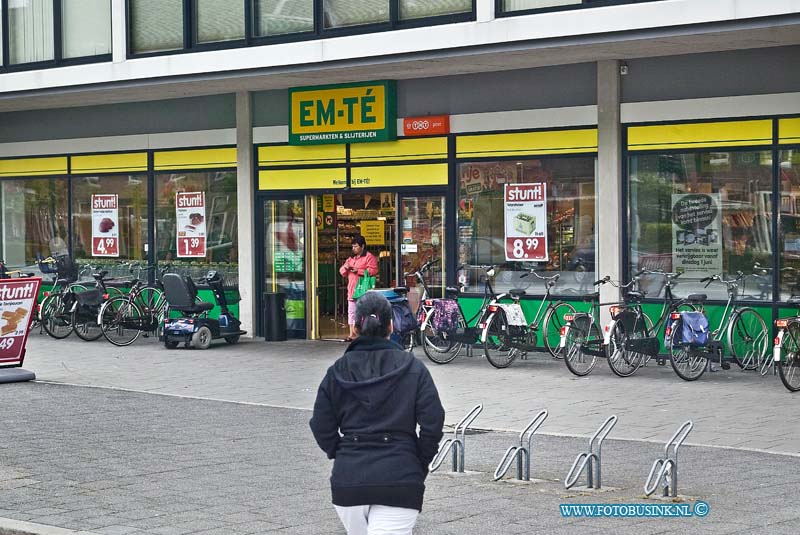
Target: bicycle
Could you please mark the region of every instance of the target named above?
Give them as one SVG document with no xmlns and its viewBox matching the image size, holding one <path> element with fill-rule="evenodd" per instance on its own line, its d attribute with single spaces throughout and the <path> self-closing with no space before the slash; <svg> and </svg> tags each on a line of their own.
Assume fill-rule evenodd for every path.
<svg viewBox="0 0 800 535">
<path fill-rule="evenodd" d="M 560 344 L 563 349 L 564 361 L 570 372 L 577 376 L 586 376 L 594 369 L 598 357 L 606 357 L 605 340 L 599 329 L 599 311 L 601 306 L 618 304 L 617 302 L 607 303 L 599 303 L 599 291 L 581 297 L 581 301 L 591 304 L 588 312 L 581 312 L 564 318 L 566 323 L 561 330 Z M 607 276 L 592 283 L 595 288 L 608 283 L 612 283 L 610 277 Z"/>
<path fill-rule="evenodd" d="M 483 270 L 485 279 L 483 301 L 479 309 L 468 321 L 458 301 L 460 290 L 456 288 L 446 288 L 444 298 L 425 300 L 425 316 L 420 326 L 421 345 L 426 356 L 433 362 L 439 364 L 446 364 L 454 360 L 464 345 L 471 347 L 480 343 L 480 331 L 477 325 L 488 315 L 488 306 L 496 301 L 497 297 L 491 284 L 491 280 L 494 276 L 496 269 L 492 266 L 461 266 L 460 270 L 469 267 L 475 267 Z"/>
<path fill-rule="evenodd" d="M 106 283 L 114 279 L 105 277 L 109 272 L 105 270 L 92 274 L 96 284 L 95 288 L 86 290 L 75 294 L 75 299 L 71 311 L 71 323 L 76 336 L 85 341 L 94 341 L 102 337 L 103 333 L 100 326 L 99 315 L 100 307 L 109 300 L 110 295 Z"/>
<path fill-rule="evenodd" d="M 779 377 L 784 386 L 791 392 L 800 391 L 800 315 L 790 318 L 777 320 L 775 324 L 778 330 L 774 343 L 772 360 L 777 368 Z"/>
<path fill-rule="evenodd" d="M 487 359 L 495 368 L 506 368 L 518 358 L 523 358 L 538 347 L 545 347 L 554 359 L 561 359 L 560 335 L 565 316 L 574 315 L 575 307 L 563 301 L 552 302 L 550 298 L 552 289 L 557 283 L 560 273 L 546 278 L 532 270 L 519 278 L 524 278 L 531 274 L 545 282 L 546 291 L 540 302 L 539 307 L 532 322 L 528 322 L 520 305 L 521 297 L 526 294 L 526 289 L 513 289 L 496 297 L 497 301 L 505 297 L 511 297 L 512 303 L 496 303 L 489 305 L 489 315 L 486 320 L 481 338 Z M 541 331 L 541 345 L 537 345 Z"/>
<path fill-rule="evenodd" d="M 140 279 L 141 273 L 159 269 L 156 265 L 144 267 L 137 263 L 133 263 L 130 268 L 131 273 L 137 272 L 130 284 L 131 288 L 127 295 L 111 297 L 101 307 L 98 314 L 98 322 L 103 336 L 111 343 L 120 347 L 130 345 L 142 334 L 146 337 L 151 333 L 160 337 L 166 317 L 167 303 L 160 282 L 161 277 L 170 269 L 169 265 L 165 266 L 158 275 L 154 286 L 149 286 Z"/>
<path fill-rule="evenodd" d="M 37 263 L 40 271 L 44 274 L 54 274 L 52 290 L 44 292 L 44 297 L 39 308 L 39 318 L 41 326 L 46 333 L 53 338 L 58 339 L 66 338 L 73 332 L 72 317 L 72 310 L 77 293 L 86 291 L 86 287 L 76 282 L 78 273 L 72 260 L 66 254 L 54 257 L 37 258 Z"/>
<path fill-rule="evenodd" d="M 746 277 L 740 270 L 734 279 L 725 280 L 721 274 L 703 278 L 699 282 L 705 282 L 707 287 L 712 282 L 716 281 L 726 284 L 728 299 L 718 326 L 709 336 L 709 342 L 703 346 L 681 341 L 681 323 L 680 314 L 674 314 L 669 338 L 670 362 L 677 375 L 688 382 L 699 379 L 715 358 L 722 368 L 726 370 L 730 368 L 729 360 L 733 360 L 742 370 L 758 370 L 767 354 L 768 334 L 766 324 L 759 314 L 750 307 L 738 307 L 737 301 L 739 285 Z M 725 359 L 725 347 L 722 342 L 724 335 L 731 359 Z"/>
<path fill-rule="evenodd" d="M 421 345 L 421 332 L 420 328 L 431 306 L 430 290 L 425 279 L 425 274 L 435 265 L 440 263 L 441 259 L 434 259 L 425 263 L 416 270 L 411 272 L 407 272 L 403 274 L 404 280 L 409 277 L 413 277 L 423 290 L 419 298 L 419 303 L 416 315 L 417 327 L 414 331 L 405 337 L 402 345 L 407 351 L 412 352 L 415 345 Z M 407 297 L 409 288 L 402 286 L 393 289 L 400 295 Z"/>
<path fill-rule="evenodd" d="M 627 286 L 633 286 L 639 289 L 641 275 L 656 275 L 663 276 L 665 294 L 661 312 L 655 324 L 643 311 L 641 303 L 647 293 L 641 291 L 630 291 L 626 294 L 624 304 L 610 306 L 612 320 L 604 330 L 608 364 L 614 374 L 623 377 L 632 375 L 652 358 L 658 356 L 660 348 L 659 333 L 663 328 L 666 332 L 672 314 L 687 311 L 697 311 L 696 305 L 701 305 L 707 297 L 705 294 L 691 294 L 686 299 L 676 298 L 672 291 L 675 281 L 682 273 L 644 270 L 635 275 Z"/>
</svg>

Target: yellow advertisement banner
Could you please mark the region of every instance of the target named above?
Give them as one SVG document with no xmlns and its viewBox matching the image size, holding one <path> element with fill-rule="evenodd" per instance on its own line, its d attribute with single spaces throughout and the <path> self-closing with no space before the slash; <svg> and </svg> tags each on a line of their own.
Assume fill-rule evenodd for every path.
<svg viewBox="0 0 800 535">
<path fill-rule="evenodd" d="M 395 166 L 353 167 L 351 171 L 351 188 L 375 188 L 409 186 L 446 185 L 448 181 L 448 164 L 436 164 L 403 165 Z"/>
<path fill-rule="evenodd" d="M 319 189 L 342 189 L 346 187 L 347 181 L 346 168 L 332 168 L 328 169 L 304 169 L 282 170 L 259 170 L 259 191 L 277 191 Z"/>
<path fill-rule="evenodd" d="M 364 163 L 386 161 L 397 161 L 446 159 L 448 155 L 447 137 L 436 137 L 434 138 L 402 139 L 392 142 L 352 145 L 350 154 L 351 162 Z"/>
<path fill-rule="evenodd" d="M 459 136 L 456 141 L 456 152 L 458 158 L 475 157 L 520 156 L 525 155 L 554 154 L 567 154 L 593 152 L 597 152 L 597 128 L 585 129 L 549 131 L 503 134 L 473 135 Z"/>
<path fill-rule="evenodd" d="M 800 118 L 791 118 L 787 119 L 779 119 L 779 143 L 784 144 L 795 144 L 800 143 Z"/>
<path fill-rule="evenodd" d="M 770 145 L 772 141 L 772 120 L 733 121 L 628 127 L 628 150 L 663 150 L 697 148 Z"/>
<path fill-rule="evenodd" d="M 362 220 L 360 224 L 361 225 L 360 230 L 363 237 L 368 245 L 385 245 L 385 221 L 381 220 Z"/>
<path fill-rule="evenodd" d="M 345 145 L 296 146 L 286 145 L 274 145 L 272 146 L 262 146 L 258 148 L 258 158 L 260 166 L 318 165 L 323 164 L 344 164 L 346 160 Z"/>
<path fill-rule="evenodd" d="M 213 168 L 235 168 L 237 165 L 237 153 L 235 148 L 214 148 L 212 149 L 182 150 L 172 151 L 156 152 L 154 156 L 154 166 L 155 170 L 206 169 Z"/>
<path fill-rule="evenodd" d="M 67 174 L 67 157 L 51 157 L 49 158 L 30 158 L 18 159 L 0 160 L 0 176 L 33 176 Z"/>
<path fill-rule="evenodd" d="M 147 153 L 126 153 L 124 154 L 108 154 L 75 156 L 71 157 L 71 172 L 74 174 L 89 174 L 123 172 L 147 172 Z"/>
</svg>

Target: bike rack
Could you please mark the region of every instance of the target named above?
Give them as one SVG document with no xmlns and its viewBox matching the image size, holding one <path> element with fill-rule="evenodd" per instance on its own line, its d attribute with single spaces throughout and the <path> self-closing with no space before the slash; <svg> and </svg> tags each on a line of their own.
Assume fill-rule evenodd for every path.
<svg viewBox="0 0 800 535">
<path fill-rule="evenodd" d="M 659 485 L 663 486 L 663 497 L 677 497 L 678 472 L 678 449 L 684 441 L 693 427 L 693 422 L 690 420 L 684 423 L 675 433 L 666 444 L 665 449 L 665 458 L 656 460 L 651 469 L 644 487 L 645 494 L 648 496 L 652 495 L 657 489 Z"/>
<path fill-rule="evenodd" d="M 615 425 L 618 419 L 616 415 L 612 415 L 602 424 L 591 438 L 588 452 L 581 452 L 577 457 L 565 479 L 565 488 L 568 489 L 575 485 L 580 476 L 587 467 L 587 488 L 601 489 L 601 449 L 603 441 Z"/>
<path fill-rule="evenodd" d="M 464 418 L 459 421 L 454 428 L 453 437 L 446 439 L 440 446 L 439 450 L 430 465 L 430 472 L 436 471 L 441 465 L 450 450 L 453 452 L 452 461 L 453 472 L 463 473 L 465 462 L 465 434 L 466 430 L 483 409 L 483 404 L 478 404 L 469 411 Z"/>
<path fill-rule="evenodd" d="M 521 481 L 530 481 L 531 449 L 531 442 L 534 434 L 546 419 L 548 415 L 548 410 L 542 410 L 537 415 L 521 433 L 519 439 L 519 446 L 512 446 L 508 449 L 494 473 L 494 481 L 501 479 L 506 473 L 515 459 L 517 462 L 517 479 Z M 527 446 L 523 445 L 527 440 Z"/>
</svg>

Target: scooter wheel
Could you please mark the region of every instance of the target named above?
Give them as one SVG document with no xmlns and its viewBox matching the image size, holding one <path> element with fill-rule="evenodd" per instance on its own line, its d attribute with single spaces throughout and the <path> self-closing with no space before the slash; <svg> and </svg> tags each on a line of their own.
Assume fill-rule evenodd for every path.
<svg viewBox="0 0 800 535">
<path fill-rule="evenodd" d="M 240 337 L 240 335 L 235 335 L 233 336 L 229 336 L 224 338 L 227 343 L 230 344 L 235 344 L 239 341 Z"/>
<path fill-rule="evenodd" d="M 207 349 L 210 345 L 212 338 L 212 334 L 210 329 L 206 326 L 202 326 L 192 335 L 191 344 L 195 349 Z"/>
<path fill-rule="evenodd" d="M 176 349 L 178 345 L 178 342 L 170 341 L 165 341 L 164 344 L 166 348 L 172 350 L 172 349 Z"/>
</svg>

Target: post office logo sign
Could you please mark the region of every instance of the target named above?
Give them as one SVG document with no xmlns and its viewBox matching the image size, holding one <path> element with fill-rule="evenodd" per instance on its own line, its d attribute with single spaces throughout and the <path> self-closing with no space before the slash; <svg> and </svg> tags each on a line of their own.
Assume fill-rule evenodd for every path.
<svg viewBox="0 0 800 535">
<path fill-rule="evenodd" d="M 359 83 L 297 88 L 289 89 L 290 125 L 289 145 L 332 144 L 367 142 L 392 141 L 396 139 L 397 118 L 396 105 L 396 82 L 387 80 Z"/>
</svg>

